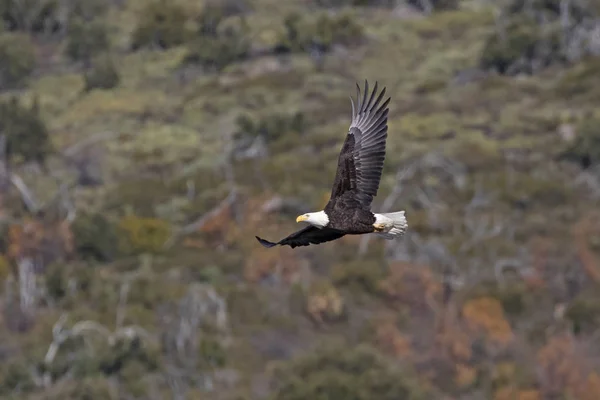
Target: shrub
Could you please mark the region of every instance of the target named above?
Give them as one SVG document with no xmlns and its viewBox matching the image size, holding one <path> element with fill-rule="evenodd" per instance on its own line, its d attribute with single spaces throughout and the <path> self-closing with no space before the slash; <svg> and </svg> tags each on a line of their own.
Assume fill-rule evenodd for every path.
<svg viewBox="0 0 600 400">
<path fill-rule="evenodd" d="M 579 296 L 570 303 L 565 313 L 565 318 L 571 321 L 573 330 L 575 334 L 584 333 L 592 333 L 600 320 L 600 301 L 594 296 L 588 296 L 589 298 L 583 296 Z"/>
<path fill-rule="evenodd" d="M 588 118 L 580 123 L 577 130 L 577 136 L 573 143 L 561 154 L 562 158 L 579 163 L 583 168 L 587 168 L 591 166 L 600 164 L 600 118 Z"/>
<path fill-rule="evenodd" d="M 484 69 L 495 69 L 501 74 L 526 73 L 533 73 L 542 68 L 558 62 L 564 62 L 565 59 L 560 50 L 560 33 L 555 27 L 551 27 L 546 31 L 542 31 L 532 19 L 523 15 L 510 20 L 506 28 L 505 36 L 497 34 L 492 35 L 488 38 L 481 57 L 481 64 Z"/>
<path fill-rule="evenodd" d="M 98 400 L 110 400 L 114 399 L 113 392 L 109 379 L 99 376 L 95 376 L 93 377 L 87 377 L 83 379 L 67 379 L 59 385 L 55 385 L 56 387 L 46 391 L 44 398 L 48 400 L 60 400 L 64 399 L 77 400 L 87 400 L 91 399 Z"/>
<path fill-rule="evenodd" d="M 119 224 L 119 239 L 121 250 L 127 254 L 144 253 L 142 252 L 156 253 L 162 251 L 163 246 L 170 236 L 170 227 L 168 223 L 159 219 L 149 218 L 140 218 L 132 215 L 122 218 Z"/>
<path fill-rule="evenodd" d="M 10 0 L 0 0 L 0 20 L 4 21 L 5 28 L 11 31 L 22 31 L 28 33 L 54 33 L 59 31 L 62 27 L 61 20 L 61 11 L 59 1 L 53 0 L 25 0 L 17 2 Z"/>
<path fill-rule="evenodd" d="M 199 31 L 201 35 L 217 36 L 218 28 L 224 20 L 230 17 L 243 14 L 248 11 L 250 7 L 245 0 L 213 0 L 205 3 L 205 4 L 198 18 Z"/>
<path fill-rule="evenodd" d="M 378 351 L 366 345 L 352 346 L 344 346 L 340 343 L 327 343 L 308 353 L 278 366 L 274 372 L 272 400 L 364 400 L 371 399 L 386 400 L 399 399 L 412 400 L 429 398 L 422 389 L 418 387 L 416 383 L 411 381 L 411 376 L 397 367 L 388 362 Z"/>
<path fill-rule="evenodd" d="M 330 50 L 333 45 L 339 44 L 349 46 L 360 42 L 364 34 L 362 26 L 358 24 L 352 15 L 347 13 L 332 16 L 326 13 L 320 13 L 314 19 L 308 16 L 303 16 L 297 13 L 291 13 L 284 20 L 285 31 L 276 46 L 275 50 L 279 52 L 289 52 L 309 51 L 313 48 L 316 47 L 324 51 Z"/>
<path fill-rule="evenodd" d="M 98 20 L 90 22 L 85 22 L 82 18 L 74 20 L 69 29 L 67 40 L 66 53 L 72 60 L 88 62 L 96 55 L 100 53 L 104 53 L 109 47 L 109 41 L 108 34 L 105 23 Z"/>
<path fill-rule="evenodd" d="M 367 262 L 361 260 L 335 265 L 332 270 L 332 280 L 335 285 L 342 286 L 372 294 L 377 294 L 379 291 L 379 286 L 380 282 L 385 276 L 383 268 L 381 267 L 382 263 L 378 262 Z"/>
<path fill-rule="evenodd" d="M 14 33 L 0 34 L 0 90 L 19 87 L 33 71 L 36 65 L 35 53 L 35 49 L 33 44 L 28 36 L 24 34 Z"/>
<path fill-rule="evenodd" d="M 165 49 L 183 44 L 190 37 L 185 25 L 188 21 L 187 10 L 181 5 L 165 0 L 154 0 L 148 4 L 142 11 L 133 34 L 132 41 L 132 46 L 134 50 L 144 47 L 157 47 Z"/>
<path fill-rule="evenodd" d="M 593 45 L 595 24 L 589 24 L 588 20 L 597 18 L 599 10 L 591 3 L 576 1 L 568 3 L 568 10 L 566 14 L 561 13 L 561 0 L 536 0 L 532 1 L 518 0 L 512 0 L 502 10 L 503 16 L 499 21 L 498 26 L 487 39 L 481 55 L 481 64 L 483 68 L 494 69 L 503 74 L 531 73 L 553 64 L 577 61 L 586 56 L 594 53 Z"/>
<path fill-rule="evenodd" d="M 63 34 L 70 24 L 73 18 L 80 18 L 86 21 L 90 21 L 97 17 L 105 14 L 109 6 L 109 2 L 102 0 L 80 0 L 65 2 L 58 0 L 0 0 L 0 26 L 4 25 L 5 28 L 10 31 L 19 31 L 30 34 Z"/>
<path fill-rule="evenodd" d="M 457 8 L 459 4 L 459 0 L 430 0 L 427 2 L 420 0 L 408 0 L 408 4 L 413 6 L 422 11 L 428 11 L 426 12 L 435 11 L 448 10 Z M 426 4 L 430 4 L 431 8 L 430 10 L 426 9 Z"/>
<path fill-rule="evenodd" d="M 228 65 L 236 61 L 244 59 L 249 52 L 250 46 L 245 29 L 232 27 L 228 27 L 218 32 L 216 37 L 208 36 L 203 35 L 193 40 L 188 46 L 188 54 L 183 63 L 192 64 L 198 64 L 211 70 L 219 71 Z"/>
<path fill-rule="evenodd" d="M 85 91 L 90 91 L 94 89 L 111 89 L 117 87 L 120 82 L 120 76 L 116 66 L 111 56 L 107 54 L 95 58 L 92 64 L 92 68 L 85 73 Z"/>
<path fill-rule="evenodd" d="M 106 262 L 113 260 L 117 254 L 118 246 L 118 242 L 116 228 L 108 219 L 101 214 L 80 214 L 75 220 L 72 226 L 76 252 L 82 259 Z"/>
<path fill-rule="evenodd" d="M 303 112 L 298 111 L 294 113 L 274 113 L 258 117 L 254 117 L 249 114 L 240 114 L 236 120 L 236 130 L 235 137 L 236 141 L 244 141 L 244 137 L 252 139 L 258 136 L 262 136 L 268 141 L 273 141 L 284 135 L 291 133 L 300 134 L 304 133 L 307 128 L 307 123 Z"/>
<path fill-rule="evenodd" d="M 89 0 L 81 1 L 73 1 L 69 10 L 70 18 L 77 19 L 85 21 L 92 21 L 99 17 L 103 17 L 107 13 L 110 3 L 105 0 Z"/>
<path fill-rule="evenodd" d="M 393 0 L 315 0 L 315 2 L 318 6 L 328 8 L 333 8 L 351 6 L 360 6 L 383 7 L 393 7 L 397 2 Z"/>
<path fill-rule="evenodd" d="M 0 394 L 8 397 L 15 392 L 25 393 L 34 389 L 35 387 L 35 383 L 32 375 L 27 366 L 22 362 L 16 361 L 8 362 L 4 360 L 0 369 L 0 376 L 2 377 L 0 385 Z"/>
<path fill-rule="evenodd" d="M 47 155 L 51 152 L 52 148 L 48 134 L 48 130 L 44 121 L 41 117 L 37 101 L 34 101 L 30 107 L 24 107 L 15 96 L 9 100 L 0 103 L 0 131 L 5 133 L 7 140 L 7 154 L 10 162 L 21 161 L 29 162 L 33 161 L 43 163 Z"/>
<path fill-rule="evenodd" d="M 103 373 L 107 375 L 118 373 L 128 364 L 135 362 L 139 362 L 148 370 L 153 370 L 157 368 L 157 350 L 154 346 L 146 345 L 138 336 L 131 339 L 125 338 L 117 340 L 115 344 L 111 346 L 109 350 L 104 352 L 100 358 L 100 368 Z"/>
<path fill-rule="evenodd" d="M 0 254 L 0 284 L 10 275 L 11 271 L 11 267 L 9 262 L 6 257 Z"/>
<path fill-rule="evenodd" d="M 188 46 L 188 55 L 183 62 L 187 64 L 198 64 L 209 69 L 219 71 L 230 64 L 246 57 L 250 49 L 250 44 L 247 26 L 244 19 L 226 19 L 245 11 L 243 6 L 229 6 L 215 2 L 209 2 L 203 9 L 198 19 L 198 30 Z"/>
</svg>

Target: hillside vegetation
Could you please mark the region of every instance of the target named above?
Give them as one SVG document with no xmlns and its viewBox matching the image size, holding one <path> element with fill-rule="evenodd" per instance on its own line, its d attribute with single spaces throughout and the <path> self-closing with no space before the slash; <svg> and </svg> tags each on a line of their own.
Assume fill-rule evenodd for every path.
<svg viewBox="0 0 600 400">
<path fill-rule="evenodd" d="M 599 0 L 506 0 L 495 3 L 481 0 L 373 1 L 351 0 L 113 0 L 0 0 L 0 357 L 0 398 L 13 399 L 399 400 L 403 399 L 594 400 L 600 397 L 600 6 Z M 329 197 L 339 151 L 350 121 L 350 97 L 365 79 L 386 86 L 391 99 L 385 172 L 373 208 L 377 211 L 406 210 L 409 226 L 406 236 L 396 241 L 350 236 L 317 247 L 264 249 L 254 235 L 276 240 L 298 229 L 295 216 L 322 208 Z"/>
</svg>

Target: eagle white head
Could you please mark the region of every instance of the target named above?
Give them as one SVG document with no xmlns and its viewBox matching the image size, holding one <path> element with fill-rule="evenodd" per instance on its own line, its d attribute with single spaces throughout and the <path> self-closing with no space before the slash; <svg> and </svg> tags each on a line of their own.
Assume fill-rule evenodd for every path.
<svg viewBox="0 0 600 400">
<path fill-rule="evenodd" d="M 325 227 L 329 222 L 329 218 L 324 211 L 317 211 L 319 212 L 308 213 L 301 215 L 297 217 L 296 222 L 307 222 L 312 225 L 316 227 L 321 228 Z"/>
</svg>

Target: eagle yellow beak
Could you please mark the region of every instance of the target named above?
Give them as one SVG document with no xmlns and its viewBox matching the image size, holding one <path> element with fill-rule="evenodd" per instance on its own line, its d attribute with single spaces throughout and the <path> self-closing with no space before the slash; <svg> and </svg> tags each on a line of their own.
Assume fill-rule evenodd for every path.
<svg viewBox="0 0 600 400">
<path fill-rule="evenodd" d="M 307 219 L 307 217 L 303 215 L 299 216 L 298 216 L 296 220 L 297 224 L 299 222 L 306 221 Z"/>
</svg>

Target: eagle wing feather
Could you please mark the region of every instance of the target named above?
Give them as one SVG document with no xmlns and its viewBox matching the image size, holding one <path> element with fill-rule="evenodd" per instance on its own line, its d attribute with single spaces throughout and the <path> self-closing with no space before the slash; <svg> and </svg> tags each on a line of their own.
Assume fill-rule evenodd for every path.
<svg viewBox="0 0 600 400">
<path fill-rule="evenodd" d="M 385 86 L 375 100 L 378 87 L 377 81 L 369 97 L 369 85 L 365 80 L 365 90 L 361 99 L 361 88 L 357 85 L 357 104 L 350 97 L 352 108 L 352 121 L 344 143 L 340 152 L 336 174 L 332 191 L 332 199 L 340 196 L 347 191 L 353 190 L 360 204 L 365 208 L 369 208 L 373 199 L 377 194 L 382 173 L 386 150 L 386 144 L 388 128 L 387 123 L 389 110 L 388 106 L 391 99 L 389 97 L 382 103 L 386 90 Z"/>
<path fill-rule="evenodd" d="M 310 225 L 298 231 L 293 233 L 277 242 L 271 242 L 256 236 L 256 238 L 264 247 L 269 248 L 279 245 L 288 245 L 292 248 L 303 246 L 307 246 L 311 244 L 318 244 L 338 239 L 344 236 L 346 233 L 326 227 L 321 229 L 311 225 Z"/>
<path fill-rule="evenodd" d="M 360 101 L 360 88 L 357 84 L 357 96 L 359 103 L 353 116 L 348 135 L 353 135 L 355 144 L 353 152 L 356 180 L 356 188 L 364 198 L 362 206 L 370 206 L 373 198 L 377 195 L 383 168 L 386 152 L 386 144 L 388 129 L 387 123 L 389 110 L 388 106 L 390 98 L 381 103 L 386 91 L 385 86 L 378 96 L 374 101 L 378 86 L 377 82 L 367 102 L 369 86 L 365 80 L 365 90 L 362 101 Z"/>
</svg>

